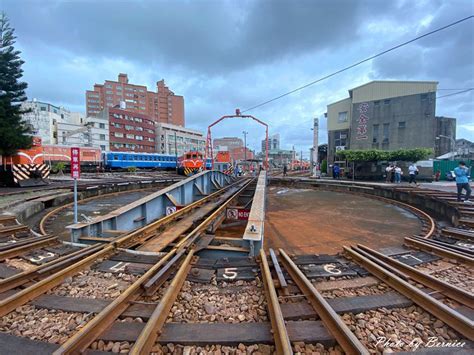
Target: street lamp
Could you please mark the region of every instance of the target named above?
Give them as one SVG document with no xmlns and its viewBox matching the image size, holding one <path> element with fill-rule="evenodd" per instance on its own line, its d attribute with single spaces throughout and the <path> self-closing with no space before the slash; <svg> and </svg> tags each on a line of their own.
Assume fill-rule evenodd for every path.
<svg viewBox="0 0 474 355">
<path fill-rule="evenodd" d="M 436 138 L 436 140 L 440 140 L 440 138 L 445 138 L 450 140 L 451 150 L 450 148 L 451 152 L 450 160 L 454 160 L 455 140 L 450 136 L 442 135 L 438 135 Z"/>
</svg>

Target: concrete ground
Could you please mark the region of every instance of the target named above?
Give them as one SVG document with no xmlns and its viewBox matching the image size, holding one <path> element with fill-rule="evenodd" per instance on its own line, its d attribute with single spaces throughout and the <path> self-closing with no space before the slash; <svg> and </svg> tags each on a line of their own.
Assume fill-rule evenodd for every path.
<svg viewBox="0 0 474 355">
<path fill-rule="evenodd" d="M 401 208 L 372 199 L 350 194 L 302 189 L 289 189 L 281 187 L 270 187 L 267 196 L 268 200 L 265 227 L 265 248 L 285 248 L 287 252 L 302 254 L 306 253 L 327 254 L 333 254 L 341 251 L 343 245 L 353 245 L 360 243 L 376 249 L 386 247 L 401 245 L 404 237 L 416 234 L 421 231 L 421 225 L 417 217 Z"/>
</svg>

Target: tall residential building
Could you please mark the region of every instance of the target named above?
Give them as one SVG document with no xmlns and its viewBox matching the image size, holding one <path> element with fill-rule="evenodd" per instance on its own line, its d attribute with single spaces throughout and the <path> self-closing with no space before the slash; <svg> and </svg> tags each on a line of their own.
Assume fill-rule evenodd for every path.
<svg viewBox="0 0 474 355">
<path fill-rule="evenodd" d="M 180 156 L 189 151 L 198 151 L 204 154 L 205 148 L 205 139 L 203 133 L 198 131 L 174 125 L 163 123 L 158 123 L 156 126 L 156 152 L 163 154 L 176 155 Z"/>
<path fill-rule="evenodd" d="M 223 137 L 221 138 L 216 138 L 213 140 L 213 144 L 214 150 L 229 151 L 235 148 L 243 147 L 244 143 L 242 139 L 237 137 Z"/>
<path fill-rule="evenodd" d="M 436 137 L 445 134 L 455 139 L 455 118 L 441 118 L 435 116 L 437 83 L 432 81 L 373 81 L 350 90 L 349 89 L 349 98 L 327 105 L 328 144 L 328 160 L 330 164 L 336 162 L 336 151 L 346 149 L 353 149 L 357 150 L 370 149 L 394 150 L 402 148 L 434 148 L 435 157 L 447 152 L 447 142 L 438 143 Z"/>
<path fill-rule="evenodd" d="M 93 90 L 86 90 L 86 106 L 87 116 L 97 116 L 104 108 L 119 106 L 128 111 L 145 115 L 151 118 L 156 122 L 172 124 L 180 126 L 185 126 L 184 105 L 184 97 L 176 95 L 166 86 L 163 79 L 157 82 L 157 92 L 148 91 L 147 86 L 130 84 L 127 75 L 122 73 L 118 75 L 118 81 L 113 81 L 107 80 L 102 84 L 95 84 Z"/>
<path fill-rule="evenodd" d="M 57 136 L 55 127 L 58 122 L 70 122 L 71 118 L 71 112 L 65 108 L 48 103 L 35 100 L 24 102 L 20 105 L 22 110 L 29 110 L 31 111 L 22 115 L 23 119 L 30 127 L 34 136 L 37 136 L 41 138 L 43 144 L 57 144 Z"/>
<path fill-rule="evenodd" d="M 109 122 L 109 137 L 110 151 L 127 151 L 151 153 L 156 152 L 155 145 L 156 136 L 155 129 L 155 122 L 150 118 L 143 114 L 126 111 L 122 109 L 114 107 L 108 107 L 100 113 L 102 119 Z"/>
<path fill-rule="evenodd" d="M 268 143 L 269 151 L 276 150 L 280 150 L 280 136 L 277 132 L 277 134 L 274 134 L 268 137 Z M 266 139 L 263 139 L 261 142 L 261 151 L 264 152 L 266 151 Z"/>
</svg>

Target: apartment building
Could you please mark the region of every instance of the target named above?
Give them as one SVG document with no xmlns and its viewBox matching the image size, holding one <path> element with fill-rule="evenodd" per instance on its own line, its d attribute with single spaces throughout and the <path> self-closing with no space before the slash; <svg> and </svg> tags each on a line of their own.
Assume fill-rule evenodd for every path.
<svg viewBox="0 0 474 355">
<path fill-rule="evenodd" d="M 240 148 L 244 146 L 244 143 L 242 139 L 238 137 L 223 137 L 221 138 L 215 138 L 213 141 L 213 146 L 214 150 L 219 151 L 229 151 L 235 148 Z"/>
<path fill-rule="evenodd" d="M 205 150 L 205 139 L 203 133 L 199 131 L 165 123 L 158 123 L 156 126 L 156 152 L 163 154 L 176 155 L 180 156 L 189 151 L 198 151 L 204 154 Z"/>
<path fill-rule="evenodd" d="M 115 107 L 108 107 L 99 114 L 104 121 L 108 121 L 109 131 L 109 143 L 110 151 L 127 151 L 153 153 L 156 152 L 155 145 L 156 136 L 155 123 L 151 118 L 143 114 L 128 111 Z"/>
<path fill-rule="evenodd" d="M 71 112 L 63 107 L 40 101 L 34 99 L 31 101 L 26 101 L 21 104 L 21 109 L 31 111 L 22 115 L 23 119 L 27 125 L 29 125 L 32 131 L 33 135 L 41 138 L 43 144 L 57 144 L 56 124 L 59 122 L 71 122 Z"/>
<path fill-rule="evenodd" d="M 268 137 L 268 146 L 269 151 L 280 150 L 280 135 L 278 134 L 274 134 Z M 261 151 L 264 152 L 266 151 L 266 139 L 263 139 L 261 142 Z"/>
<path fill-rule="evenodd" d="M 118 81 L 113 81 L 107 80 L 102 84 L 95 84 L 93 90 L 86 90 L 86 108 L 87 116 L 98 116 L 100 112 L 106 108 L 114 107 L 123 103 L 122 107 L 128 111 L 147 116 L 157 123 L 166 123 L 181 126 L 185 126 L 184 99 L 182 96 L 176 95 L 167 87 L 163 79 L 157 82 L 157 92 L 148 91 L 147 87 L 143 85 L 138 85 L 129 83 L 127 74 L 122 73 L 118 75 Z"/>
</svg>

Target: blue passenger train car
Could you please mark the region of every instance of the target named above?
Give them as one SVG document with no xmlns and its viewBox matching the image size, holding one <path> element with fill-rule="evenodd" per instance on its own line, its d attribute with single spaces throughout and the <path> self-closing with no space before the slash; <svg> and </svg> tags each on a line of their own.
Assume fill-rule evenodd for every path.
<svg viewBox="0 0 474 355">
<path fill-rule="evenodd" d="M 125 169 L 129 167 L 143 168 L 147 168 L 154 169 L 152 168 L 165 169 L 172 169 L 176 168 L 176 157 L 171 155 L 148 153 L 120 152 L 105 152 L 103 155 L 103 160 L 104 166 L 108 169 Z"/>
<path fill-rule="evenodd" d="M 103 164 L 106 169 L 126 169 L 130 167 L 154 169 L 172 170 L 176 168 L 176 157 L 172 155 L 149 153 L 121 152 L 104 152 L 102 155 L 102 160 Z M 205 166 L 208 171 L 212 166 L 212 160 L 208 158 Z"/>
</svg>

